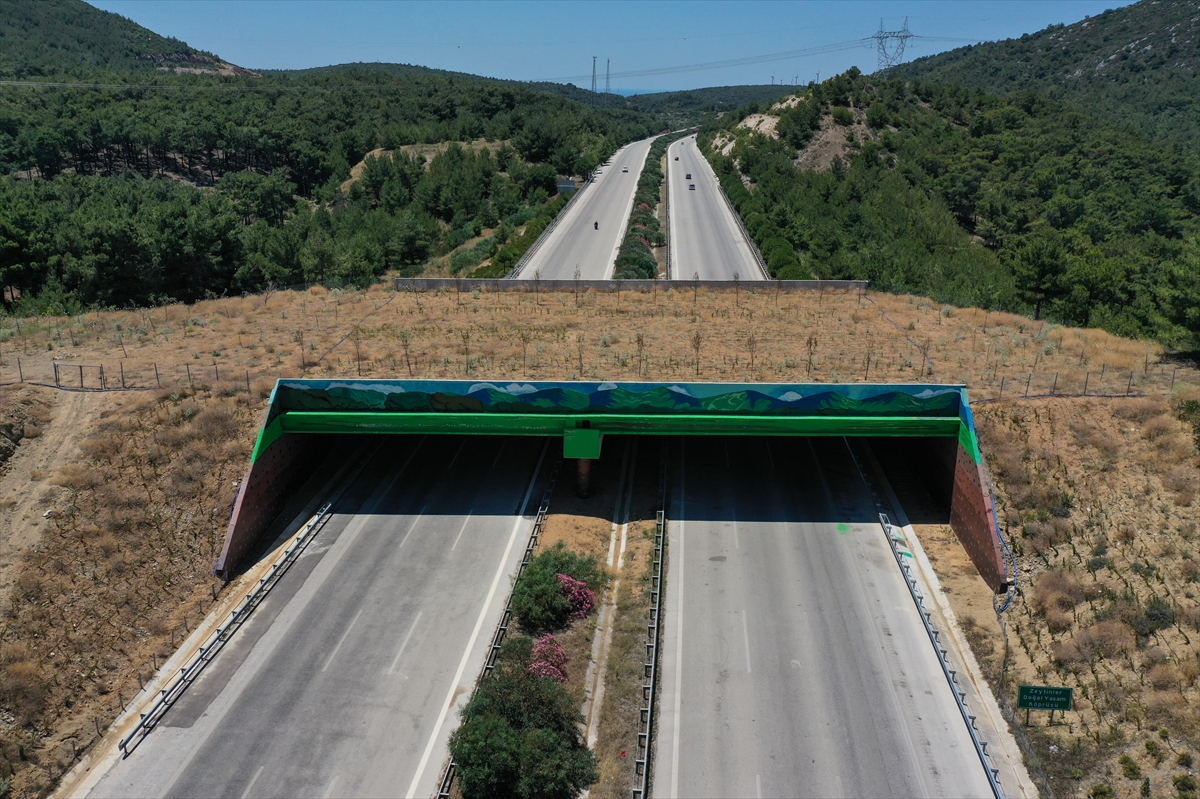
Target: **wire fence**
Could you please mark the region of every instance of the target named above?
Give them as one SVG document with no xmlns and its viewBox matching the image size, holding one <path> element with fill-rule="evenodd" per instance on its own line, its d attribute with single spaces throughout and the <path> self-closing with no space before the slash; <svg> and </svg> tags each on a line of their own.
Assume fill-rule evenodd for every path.
<svg viewBox="0 0 1200 799">
<path fill-rule="evenodd" d="M 1037 398 L 1057 396 L 1070 397 L 1116 397 L 1171 394 L 1186 387 L 1200 387 L 1200 373 L 1191 362 L 1162 361 L 1155 363 L 1146 361 L 1141 368 L 1125 369 L 1109 369 L 1103 365 L 1098 369 L 1083 368 L 1065 371 L 1008 371 L 995 367 L 966 381 L 973 402 L 991 402 L 1009 399 Z"/>
<path fill-rule="evenodd" d="M 79 391 L 151 390 L 161 388 L 186 387 L 192 390 L 212 390 L 218 388 L 231 391 L 253 391 L 253 385 L 262 380 L 273 381 L 280 376 L 278 371 L 266 372 L 224 367 L 217 363 L 173 364 L 121 360 L 113 363 L 34 359 L 9 357 L 0 359 L 0 385 L 25 383 Z"/>
</svg>

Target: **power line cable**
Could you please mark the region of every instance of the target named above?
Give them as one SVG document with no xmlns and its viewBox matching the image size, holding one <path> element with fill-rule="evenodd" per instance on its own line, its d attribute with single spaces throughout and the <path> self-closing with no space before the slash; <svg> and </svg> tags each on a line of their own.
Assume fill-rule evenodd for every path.
<svg viewBox="0 0 1200 799">
<path fill-rule="evenodd" d="M 784 60 L 820 54 L 861 48 L 873 44 L 873 39 L 869 37 L 860 39 L 784 52 L 692 64 L 611 73 L 613 78 L 641 77 L 693 71 L 716 69 Z M 545 82 L 566 82 L 589 79 L 590 75 L 575 75 L 541 79 Z"/>
</svg>

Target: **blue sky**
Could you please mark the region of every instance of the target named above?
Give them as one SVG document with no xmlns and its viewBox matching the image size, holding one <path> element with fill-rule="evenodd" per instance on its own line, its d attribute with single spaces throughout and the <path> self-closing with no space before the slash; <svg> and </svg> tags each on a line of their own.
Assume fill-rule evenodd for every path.
<svg viewBox="0 0 1200 799">
<path fill-rule="evenodd" d="M 1017 37 L 1056 23 L 1071 23 L 1127 3 L 1123 0 L 851 0 L 662 2 L 440 2 L 368 0 L 90 0 L 94 6 L 123 15 L 162 35 L 172 36 L 252 70 L 302 68 L 358 61 L 407 63 L 523 81 L 553 79 L 589 87 L 593 55 L 598 57 L 599 88 L 603 88 L 605 60 L 611 58 L 612 90 L 624 93 L 755 83 L 806 81 L 834 74 L 855 65 L 870 73 L 878 61 L 874 42 L 858 42 L 880 29 L 899 30 L 907 17 L 909 30 L 920 37 L 909 40 L 905 60 L 974 42 Z M 623 74 L 741 59 L 761 58 L 789 52 L 789 57 L 710 68 L 639 74 Z"/>
</svg>

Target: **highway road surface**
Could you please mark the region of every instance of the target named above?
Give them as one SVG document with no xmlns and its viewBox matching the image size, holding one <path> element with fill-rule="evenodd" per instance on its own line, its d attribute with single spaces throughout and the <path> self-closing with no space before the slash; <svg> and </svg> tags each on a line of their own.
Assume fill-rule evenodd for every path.
<svg viewBox="0 0 1200 799">
<path fill-rule="evenodd" d="M 611 279 L 618 249 L 631 211 L 636 185 L 652 142 L 651 138 L 629 144 L 621 149 L 601 168 L 602 172 L 567 209 L 557 225 L 519 274 L 519 279 L 532 280 L 540 273 L 541 279 L 573 279 L 577 267 L 582 279 Z M 624 166 L 628 166 L 628 172 L 621 172 Z"/>
<path fill-rule="evenodd" d="M 735 273 L 740 280 L 765 280 L 752 251 L 735 220 L 732 211 L 721 195 L 717 178 L 710 165 L 698 149 L 694 135 L 679 140 L 668 147 L 667 173 L 669 197 L 671 264 L 671 279 L 690 280 L 698 273 L 700 280 L 734 280 Z"/>
<path fill-rule="evenodd" d="M 335 507 L 336 513 L 234 638 L 142 743 L 93 787 L 91 797 L 357 797 L 434 795 L 447 752 L 447 742 L 480 671 L 526 543 L 530 527 L 550 461 L 541 438 L 390 437 Z"/>
<path fill-rule="evenodd" d="M 671 516 L 653 786 L 656 797 L 991 797 L 984 771 L 910 595 L 842 439 L 741 439 L 686 441 L 674 461 L 675 498 Z"/>
</svg>

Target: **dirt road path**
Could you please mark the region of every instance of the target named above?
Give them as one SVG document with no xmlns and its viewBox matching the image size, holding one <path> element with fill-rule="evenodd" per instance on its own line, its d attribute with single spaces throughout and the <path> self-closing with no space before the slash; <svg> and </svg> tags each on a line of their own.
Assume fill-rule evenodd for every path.
<svg viewBox="0 0 1200 799">
<path fill-rule="evenodd" d="M 0 595 L 7 596 L 17 575 L 21 553 L 36 543 L 51 521 L 46 515 L 66 490 L 50 482 L 59 469 L 76 457 L 79 444 L 89 433 L 102 411 L 114 407 L 116 398 L 110 394 L 70 392 L 27 386 L 6 387 L 0 391 L 0 421 L 24 427 L 26 434 L 4 468 L 0 481 Z"/>
</svg>

